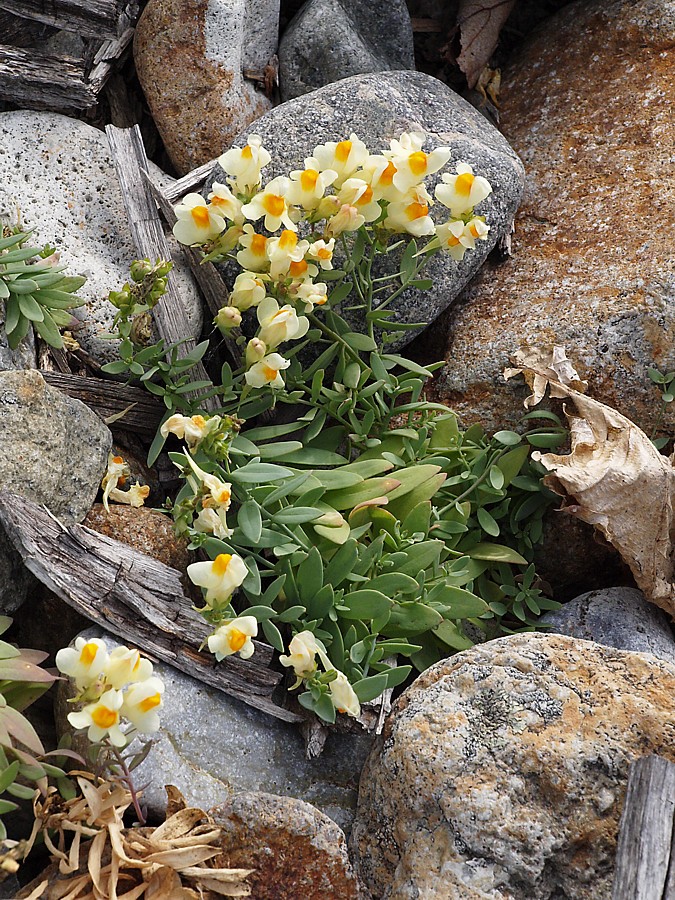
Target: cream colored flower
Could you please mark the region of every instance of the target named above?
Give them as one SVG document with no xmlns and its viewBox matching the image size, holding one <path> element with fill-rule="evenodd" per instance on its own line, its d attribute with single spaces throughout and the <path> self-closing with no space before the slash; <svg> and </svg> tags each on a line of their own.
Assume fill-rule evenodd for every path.
<svg viewBox="0 0 675 900">
<path fill-rule="evenodd" d="M 282 225 L 286 228 L 293 231 L 297 230 L 297 226 L 292 220 L 289 213 L 289 207 L 286 197 L 290 183 L 289 179 L 283 175 L 269 181 L 262 191 L 254 196 L 250 202 L 242 207 L 242 211 L 246 217 L 252 221 L 256 221 L 264 216 L 264 226 L 268 231 L 273 232 L 279 229 Z"/>
<path fill-rule="evenodd" d="M 239 237 L 239 245 L 243 248 L 237 252 L 236 257 L 242 268 L 258 273 L 269 270 L 269 261 L 266 250 L 267 238 L 255 232 L 253 228 L 249 223 L 243 226 L 244 234 Z"/>
<path fill-rule="evenodd" d="M 116 690 L 120 690 L 127 684 L 145 681 L 153 675 L 153 666 L 150 660 L 142 657 L 137 649 L 120 646 L 112 650 L 107 664 L 105 668 L 105 681 Z"/>
<path fill-rule="evenodd" d="M 332 260 L 334 251 L 335 239 L 331 238 L 328 242 L 321 240 L 316 241 L 309 246 L 307 255 L 318 263 L 322 270 L 329 270 L 333 268 Z"/>
<path fill-rule="evenodd" d="M 257 305 L 266 296 L 266 288 L 264 280 L 258 273 L 250 272 L 242 272 L 236 277 L 230 296 L 230 304 L 243 312 L 252 307 Z"/>
<path fill-rule="evenodd" d="M 245 357 L 246 365 L 249 367 L 262 360 L 265 356 L 267 352 L 267 348 L 263 341 L 258 338 L 253 338 L 248 342 Z"/>
<path fill-rule="evenodd" d="M 187 568 L 188 577 L 196 585 L 206 589 L 205 600 L 208 606 L 225 605 L 229 600 L 236 588 L 242 584 L 248 574 L 248 570 L 242 558 L 235 554 L 220 554 L 212 561 L 204 561 L 191 564 Z"/>
<path fill-rule="evenodd" d="M 121 709 L 121 714 L 128 719 L 137 730 L 145 734 L 153 734 L 159 729 L 160 723 L 158 711 L 163 705 L 162 695 L 165 688 L 163 681 L 155 675 L 141 682 L 132 684 L 124 694 Z"/>
<path fill-rule="evenodd" d="M 361 214 L 357 208 L 348 204 L 343 204 L 337 213 L 330 218 L 327 223 L 326 230 L 327 235 L 331 237 L 335 237 L 345 232 L 349 232 L 356 231 L 365 221 L 365 217 Z"/>
<path fill-rule="evenodd" d="M 139 508 L 143 506 L 145 501 L 150 493 L 150 487 L 139 483 L 134 483 L 126 490 L 122 490 L 115 488 L 109 491 L 109 499 L 119 503 L 128 505 L 134 508 Z"/>
<path fill-rule="evenodd" d="M 113 746 L 122 747 L 126 745 L 127 740 L 120 728 L 120 711 L 123 701 L 123 693 L 111 688 L 104 693 L 97 702 L 86 705 L 81 711 L 70 713 L 67 717 L 69 723 L 76 729 L 88 728 L 88 739 L 93 742 L 100 742 L 107 736 Z"/>
<path fill-rule="evenodd" d="M 290 366 L 290 360 L 285 359 L 279 353 L 271 353 L 259 361 L 253 364 L 245 374 L 245 380 L 249 386 L 258 388 L 267 385 L 273 388 L 284 388 L 284 382 L 280 372 Z"/>
<path fill-rule="evenodd" d="M 312 674 L 316 668 L 315 658 L 319 648 L 317 641 L 313 633 L 309 631 L 304 631 L 295 635 L 291 640 L 289 646 L 289 655 L 282 655 L 278 658 L 284 667 L 292 667 L 298 678 L 303 678 Z"/>
<path fill-rule="evenodd" d="M 280 308 L 278 303 L 273 297 L 266 297 L 257 308 L 257 316 L 261 329 L 258 338 L 263 341 L 268 348 L 274 348 L 284 342 L 303 337 L 309 329 L 309 320 L 303 316 L 298 317 L 296 311 L 291 305 L 287 304 Z"/>
<path fill-rule="evenodd" d="M 328 142 L 315 148 L 311 157 L 305 160 L 305 166 L 309 169 L 317 170 L 321 172 L 329 171 L 337 173 L 334 183 L 336 190 L 340 188 L 349 177 L 355 173 L 357 169 L 365 164 L 369 155 L 367 147 L 353 132 L 348 140 L 337 142 Z"/>
<path fill-rule="evenodd" d="M 329 688 L 332 702 L 336 710 L 340 713 L 345 713 L 352 717 L 359 717 L 361 710 L 359 700 L 350 683 L 345 674 L 337 670 L 333 670 L 337 672 L 336 678 L 329 683 Z"/>
<path fill-rule="evenodd" d="M 454 259 L 458 261 L 462 259 L 467 249 L 474 249 L 476 240 L 486 240 L 490 229 L 480 218 L 474 217 L 469 223 L 465 223 L 460 220 L 445 223 L 436 227 L 436 235 L 442 249 L 447 252 Z"/>
<path fill-rule="evenodd" d="M 421 149 L 425 139 L 425 135 L 421 133 L 403 133 L 398 141 L 393 139 L 390 143 L 391 151 L 385 151 L 384 156 L 392 161 L 396 169 L 393 179 L 393 185 L 399 190 L 404 192 L 416 185 L 421 184 L 426 177 L 439 171 L 449 161 L 451 150 L 445 147 L 437 148 L 428 154 Z"/>
<path fill-rule="evenodd" d="M 85 690 L 97 681 L 107 669 L 109 662 L 109 656 L 105 642 L 97 638 L 92 638 L 88 640 L 83 637 L 78 637 L 75 641 L 75 648 L 64 648 L 58 651 L 55 659 L 56 665 L 60 672 L 73 678 L 80 692 Z"/>
<path fill-rule="evenodd" d="M 170 432 L 180 439 L 184 440 L 190 449 L 195 447 L 210 434 L 218 429 L 221 423 L 221 417 L 215 416 L 206 418 L 199 414 L 189 417 L 179 414 L 174 414 L 163 423 L 160 429 L 161 434 L 165 439 Z"/>
<path fill-rule="evenodd" d="M 303 207 L 307 211 L 315 210 L 324 196 L 326 189 L 338 178 L 338 173 L 330 169 L 320 172 L 316 169 L 308 168 L 291 172 L 290 183 L 287 193 L 287 199 L 289 203 Z M 311 163 L 310 158 L 305 163 Z"/>
<path fill-rule="evenodd" d="M 233 533 L 233 529 L 228 527 L 226 519 L 226 511 L 221 507 L 215 509 L 208 507 L 202 509 L 196 518 L 193 522 L 192 526 L 197 532 L 211 534 L 220 539 L 228 539 Z"/>
<path fill-rule="evenodd" d="M 435 225 L 429 214 L 429 206 L 431 199 L 423 184 L 412 188 L 404 200 L 390 203 L 387 208 L 387 216 L 383 224 L 386 228 L 399 232 L 404 232 L 417 236 L 435 234 Z"/>
<path fill-rule="evenodd" d="M 224 334 L 228 334 L 232 329 L 240 326 L 242 321 L 242 315 L 238 308 L 234 306 L 223 306 L 214 319 L 214 323 Z"/>
<path fill-rule="evenodd" d="M 250 193 L 261 181 L 261 171 L 271 160 L 270 154 L 262 145 L 261 137 L 254 135 L 249 135 L 246 146 L 242 148 L 232 148 L 218 158 L 218 163 L 229 176 L 228 180 L 240 194 Z"/>
<path fill-rule="evenodd" d="M 481 176 L 475 176 L 470 165 L 459 162 L 456 167 L 456 175 L 446 173 L 442 175 L 442 183 L 437 185 L 434 192 L 437 200 L 448 208 L 453 217 L 460 217 L 469 212 L 492 192 L 492 188 L 489 182 Z"/>
<path fill-rule="evenodd" d="M 324 282 L 314 283 L 310 281 L 292 283 L 290 287 L 291 293 L 301 302 L 305 304 L 305 312 L 311 312 L 315 306 L 322 306 L 326 304 L 328 299 L 327 293 L 328 287 Z"/>
<path fill-rule="evenodd" d="M 198 244 L 203 244 L 217 237 L 226 227 L 226 222 L 216 209 L 207 205 L 206 201 L 199 194 L 189 193 L 184 197 L 182 202 L 174 208 L 177 220 L 173 227 L 173 234 L 180 243 L 190 246 Z"/>
<path fill-rule="evenodd" d="M 394 185 L 393 180 L 397 172 L 396 167 L 392 161 L 381 155 L 371 155 L 368 159 L 360 176 L 369 183 L 373 190 L 373 199 L 378 200 L 397 201 L 402 198 L 402 192 Z"/>
<path fill-rule="evenodd" d="M 216 213 L 237 225 L 244 225 L 245 217 L 242 211 L 242 203 L 231 191 L 226 185 L 213 181 L 212 190 L 208 197 L 210 204 L 210 208 Z"/>
<path fill-rule="evenodd" d="M 238 652 L 241 658 L 246 659 L 251 657 L 255 649 L 252 638 L 256 636 L 258 631 L 258 623 L 254 616 L 242 616 L 225 623 L 218 628 L 207 640 L 209 650 L 215 654 L 217 661 Z"/>
<path fill-rule="evenodd" d="M 279 237 L 271 238 L 267 241 L 267 254 L 270 261 L 270 278 L 277 280 L 281 279 L 289 273 L 290 266 L 303 260 L 305 254 L 309 248 L 309 242 L 305 240 L 298 241 L 297 233 L 286 228 Z"/>
<path fill-rule="evenodd" d="M 365 222 L 373 222 L 381 216 L 382 209 L 374 196 L 373 188 L 363 179 L 352 177 L 345 181 L 337 196 L 341 203 L 355 207 Z"/>
<path fill-rule="evenodd" d="M 108 500 L 113 490 L 117 488 L 118 484 L 124 485 L 128 476 L 130 475 L 130 469 L 122 456 L 115 455 L 111 452 L 108 457 L 107 469 L 102 479 L 101 486 L 103 493 L 102 501 L 105 509 L 109 512 Z"/>
<path fill-rule="evenodd" d="M 216 476 L 206 472 L 197 465 L 191 456 L 186 456 L 188 463 L 199 480 L 207 489 L 209 493 L 202 501 L 202 506 L 206 508 L 211 508 L 228 510 L 231 502 L 231 483 L 223 482 Z"/>
</svg>

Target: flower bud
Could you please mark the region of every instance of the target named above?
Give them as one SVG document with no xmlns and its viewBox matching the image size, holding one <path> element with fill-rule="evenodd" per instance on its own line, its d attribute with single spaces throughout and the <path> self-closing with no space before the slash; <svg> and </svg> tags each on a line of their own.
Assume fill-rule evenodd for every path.
<svg viewBox="0 0 675 900">
<path fill-rule="evenodd" d="M 231 329 L 241 326 L 242 318 L 240 311 L 236 307 L 230 306 L 224 306 L 219 311 L 214 320 L 214 324 L 226 335 Z"/>
<path fill-rule="evenodd" d="M 245 360 L 248 367 L 263 359 L 267 351 L 267 347 L 263 341 L 257 338 L 253 338 L 248 343 L 245 356 Z"/>
</svg>

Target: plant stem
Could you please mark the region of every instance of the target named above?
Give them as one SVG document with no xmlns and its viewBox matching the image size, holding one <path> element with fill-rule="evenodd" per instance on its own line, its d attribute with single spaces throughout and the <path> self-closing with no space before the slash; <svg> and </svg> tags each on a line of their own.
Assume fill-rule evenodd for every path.
<svg viewBox="0 0 675 900">
<path fill-rule="evenodd" d="M 134 785 L 132 776 L 124 758 L 119 751 L 118 748 L 111 745 L 113 753 L 122 772 L 122 780 L 127 786 L 131 795 L 133 805 L 139 824 L 142 826 L 146 824 L 146 820 L 141 810 L 138 795 Z"/>
</svg>

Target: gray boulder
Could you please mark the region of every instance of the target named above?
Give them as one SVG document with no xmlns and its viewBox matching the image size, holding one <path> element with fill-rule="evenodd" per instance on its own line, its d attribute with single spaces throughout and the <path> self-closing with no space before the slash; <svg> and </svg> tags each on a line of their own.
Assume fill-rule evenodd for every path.
<svg viewBox="0 0 675 900">
<path fill-rule="evenodd" d="M 539 621 L 551 625 L 551 631 L 621 649 L 651 654 L 675 665 L 675 638 L 667 616 L 663 611 L 647 601 L 641 591 L 628 587 L 615 587 L 587 592 L 564 604 L 560 609 L 548 612 Z"/>
<path fill-rule="evenodd" d="M 15 223 L 19 214 L 22 223 L 35 230 L 34 243 L 49 244 L 59 250 L 62 262 L 69 265 L 68 274 L 86 276 L 87 281 L 78 293 L 86 304 L 73 312 L 83 323 L 75 336 L 87 352 L 101 363 L 117 359 L 116 343 L 99 337 L 101 332 L 109 331 L 116 311 L 106 298 L 110 290 L 119 290 L 129 277 L 128 266 L 138 255 L 133 243 L 121 192 L 105 134 L 88 124 L 56 113 L 20 111 L 0 113 L 0 220 Z M 202 321 L 201 301 L 196 285 L 187 265 L 177 262 L 169 278 L 174 278 L 185 303 L 192 337 L 200 334 Z M 168 178 L 152 163 L 149 172 L 159 180 Z"/>
<path fill-rule="evenodd" d="M 83 403 L 48 385 L 36 370 L 0 371 L 0 487 L 23 495 L 40 504 L 44 504 L 65 523 L 81 522 L 94 501 L 112 444 L 112 434 L 99 417 Z M 0 610 L 9 615 L 23 603 L 32 580 L 0 527 Z"/>
<path fill-rule="evenodd" d="M 365 73 L 415 68 L 412 26 L 405 0 L 310 0 L 290 22 L 281 40 L 279 48 L 279 75 L 282 100 L 288 100 L 349 76 Z"/>
<path fill-rule="evenodd" d="M 179 788 L 189 805 L 205 809 L 225 803 L 233 792 L 261 791 L 299 799 L 316 806 L 347 832 L 350 828 L 356 805 L 359 774 L 372 744 L 371 737 L 331 734 L 324 753 L 317 759 L 305 760 L 303 740 L 297 728 L 217 691 L 165 664 L 157 663 L 154 671 L 165 682 L 164 705 L 160 713 L 161 725 L 150 754 L 135 772 L 135 783 L 148 785 L 142 796 L 152 816 L 162 817 L 166 808 L 165 784 L 172 784 Z M 56 704 L 56 724 L 59 735 L 68 730 L 65 690 L 62 685 Z M 109 649 L 124 643 L 117 638 L 98 629 L 90 629 L 82 633 L 85 637 L 103 637 Z"/>
<path fill-rule="evenodd" d="M 423 149 L 428 151 L 440 146 L 451 147 L 452 155 L 446 171 L 453 171 L 455 163 L 462 161 L 473 165 L 475 173 L 486 176 L 494 191 L 478 208 L 490 226 L 488 240 L 482 241 L 458 263 L 445 254 L 436 254 L 424 271 L 424 277 L 433 280 L 433 290 L 407 289 L 388 307 L 394 310 L 393 322 L 430 324 L 444 310 L 478 270 L 500 237 L 508 233 L 522 192 L 524 177 L 522 164 L 503 137 L 480 113 L 438 80 L 419 72 L 403 71 L 353 76 L 282 104 L 260 118 L 235 140 L 235 146 L 243 146 L 249 134 L 258 134 L 273 157 L 264 174 L 264 181 L 303 167 L 304 161 L 319 143 L 345 140 L 353 131 L 374 153 L 389 148 L 389 140 L 407 131 L 422 131 L 428 136 Z M 342 311 L 355 330 L 364 330 L 362 313 Z M 406 344 L 418 331 L 404 331 L 390 347 L 396 349 Z M 223 181 L 226 175 L 217 165 L 207 185 L 207 193 L 213 180 Z M 397 270 L 400 257 L 395 251 L 387 259 L 387 265 Z M 428 179 L 427 186 L 432 191 L 442 172 Z"/>
</svg>

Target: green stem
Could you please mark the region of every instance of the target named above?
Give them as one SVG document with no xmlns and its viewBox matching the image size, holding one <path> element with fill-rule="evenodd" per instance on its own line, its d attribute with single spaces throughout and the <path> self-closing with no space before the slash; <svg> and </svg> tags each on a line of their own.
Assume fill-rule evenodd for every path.
<svg viewBox="0 0 675 900">
<path fill-rule="evenodd" d="M 130 770 L 127 766 L 125 761 L 118 749 L 111 744 L 112 751 L 122 772 L 122 776 L 121 780 L 126 784 L 131 795 L 132 801 L 137 817 L 139 823 L 142 827 L 146 824 L 146 820 L 141 810 L 138 797 Z"/>
</svg>

